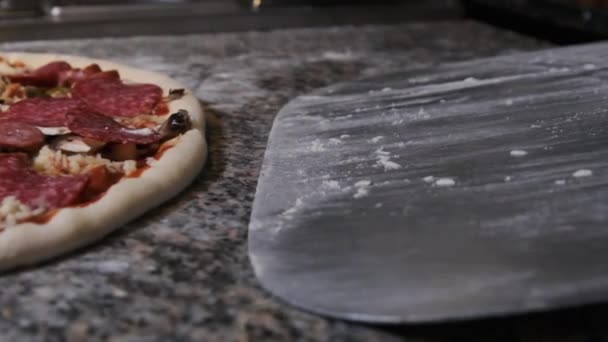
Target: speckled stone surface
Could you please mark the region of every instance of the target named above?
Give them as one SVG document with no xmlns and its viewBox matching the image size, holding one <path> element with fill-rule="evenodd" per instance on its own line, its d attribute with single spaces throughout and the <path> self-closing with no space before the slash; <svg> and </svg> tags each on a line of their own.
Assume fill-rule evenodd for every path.
<svg viewBox="0 0 608 342">
<path fill-rule="evenodd" d="M 438 63 L 540 48 L 546 44 L 473 22 L 462 21 L 381 26 L 286 30 L 260 33 L 247 33 L 15 43 L 0 45 L 0 49 L 68 53 L 109 59 L 169 74 L 193 90 L 207 109 L 210 153 L 207 166 L 190 188 L 158 210 L 135 221 L 94 245 L 50 263 L 0 277 L 0 341 L 79 341 L 83 340 L 140 341 L 264 341 L 272 340 L 367 341 L 383 340 L 440 341 L 477 336 L 501 340 L 510 336 L 501 330 L 521 329 L 521 323 L 499 323 L 499 330 L 480 323 L 453 326 L 381 328 L 329 320 L 293 309 L 279 302 L 260 289 L 253 276 L 246 254 L 247 226 L 264 149 L 274 115 L 291 98 L 330 83 L 402 69 L 418 68 Z M 541 332 L 534 331 L 528 340 L 553 340 L 546 326 L 540 326 Z"/>
</svg>

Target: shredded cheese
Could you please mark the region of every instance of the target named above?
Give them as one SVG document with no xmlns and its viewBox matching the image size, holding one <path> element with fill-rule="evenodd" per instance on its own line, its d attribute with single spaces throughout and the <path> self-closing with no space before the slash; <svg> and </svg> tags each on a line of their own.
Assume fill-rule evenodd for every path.
<svg viewBox="0 0 608 342">
<path fill-rule="evenodd" d="M 150 128 L 154 129 L 163 123 L 167 119 L 167 115 L 140 115 L 133 117 L 123 117 L 115 119 L 120 123 L 128 127 L 141 128 Z"/>
<path fill-rule="evenodd" d="M 41 214 L 46 210 L 42 207 L 33 209 L 19 201 L 16 197 L 12 196 L 8 196 L 3 199 L 0 203 L 0 228 L 14 225 L 22 221 Z"/>
<path fill-rule="evenodd" d="M 19 101 L 25 98 L 25 94 L 24 87 L 20 85 L 15 83 L 11 83 L 7 78 L 3 77 L 0 80 L 0 100 L 5 104 L 11 104 Z M 5 58 L 0 56 L 0 75 L 10 75 L 22 73 L 26 70 L 22 62 L 18 61 L 12 62 Z"/>
<path fill-rule="evenodd" d="M 128 175 L 137 170 L 137 164 L 135 160 L 119 161 L 114 161 L 104 158 L 100 155 L 66 154 L 59 150 L 54 150 L 45 145 L 40 151 L 38 155 L 34 160 L 34 168 L 39 172 L 50 175 L 81 174 L 89 171 L 101 165 L 105 166 L 110 172 L 121 172 Z"/>
</svg>

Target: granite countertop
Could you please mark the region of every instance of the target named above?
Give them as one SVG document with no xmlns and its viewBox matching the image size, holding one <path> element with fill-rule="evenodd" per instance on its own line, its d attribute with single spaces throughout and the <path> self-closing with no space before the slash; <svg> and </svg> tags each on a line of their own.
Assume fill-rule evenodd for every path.
<svg viewBox="0 0 608 342">
<path fill-rule="evenodd" d="M 2 44 L 0 49 L 68 53 L 108 59 L 169 74 L 189 87 L 203 103 L 207 111 L 210 154 L 206 168 L 188 189 L 158 210 L 135 221 L 103 240 L 76 253 L 41 266 L 0 277 L 0 341 L 64 341 L 99 340 L 122 341 L 262 341 L 273 340 L 370 341 L 379 340 L 442 341 L 475 337 L 505 341 L 521 335 L 528 341 L 555 340 L 559 337 L 569 341 L 592 338 L 589 334 L 580 334 L 592 325 L 599 330 L 601 320 L 593 308 L 581 313 L 595 319 L 580 323 L 581 312 L 483 322 L 420 327 L 376 327 L 331 320 L 296 310 L 274 299 L 261 289 L 255 281 L 246 253 L 247 226 L 262 158 L 274 115 L 291 98 L 327 84 L 402 69 L 420 68 L 438 63 L 540 48 L 548 44 L 469 21 L 456 21 L 379 26 L 284 30 L 270 32 L 33 42 Z"/>
</svg>

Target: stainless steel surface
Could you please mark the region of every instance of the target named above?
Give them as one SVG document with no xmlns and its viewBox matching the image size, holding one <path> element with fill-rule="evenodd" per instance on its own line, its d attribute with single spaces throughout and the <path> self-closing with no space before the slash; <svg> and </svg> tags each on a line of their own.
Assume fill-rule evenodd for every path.
<svg viewBox="0 0 608 342">
<path fill-rule="evenodd" d="M 51 6 L 46 9 L 49 16 L 56 21 L 76 21 L 91 20 L 95 21 L 104 20 L 133 20 L 149 18 L 200 17 L 226 13 L 237 13 L 244 8 L 234 1 L 207 1 L 208 2 L 185 3 L 160 3 L 156 2 L 140 4 L 134 3 L 107 5 L 94 5 Z"/>
<path fill-rule="evenodd" d="M 296 99 L 279 112 L 272 129 L 255 198 L 248 237 L 251 262 L 262 285 L 280 298 L 300 307 L 323 314 L 353 320 L 389 323 L 443 321 L 542 310 L 608 301 L 608 264 L 605 260 L 608 235 L 608 43 L 471 61 L 338 85 Z"/>
<path fill-rule="evenodd" d="M 36 11 L 42 9 L 43 0 L 0 0 L 0 9 L 9 10 L 13 10 L 17 11 L 21 10 Z"/>
<path fill-rule="evenodd" d="M 0 40 L 25 40 L 145 35 L 254 30 L 261 30 L 293 27 L 384 23 L 382 24 L 416 20 L 455 19 L 461 17 L 462 12 L 460 7 L 452 1 L 446 0 L 419 3 L 391 5 L 329 6 L 283 6 L 253 9 L 246 2 L 222 0 L 165 3 L 147 3 L 102 4 L 86 6 L 63 3 L 46 6 L 46 14 L 33 16 L 27 11 L 18 13 L 14 11 L 0 12 Z"/>
</svg>

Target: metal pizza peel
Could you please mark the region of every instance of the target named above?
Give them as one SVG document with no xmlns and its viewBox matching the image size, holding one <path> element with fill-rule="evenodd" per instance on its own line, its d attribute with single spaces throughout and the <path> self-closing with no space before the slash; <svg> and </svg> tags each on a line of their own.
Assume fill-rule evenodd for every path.
<svg viewBox="0 0 608 342">
<path fill-rule="evenodd" d="M 254 270 L 262 286 L 283 300 L 310 311 L 343 319 L 387 323 L 410 323 L 454 320 L 535 311 L 606 301 L 608 295 L 608 189 L 608 43 L 596 44 L 469 61 L 335 85 L 291 101 L 278 115 L 272 129 L 255 198 L 249 231 L 249 253 Z"/>
</svg>

